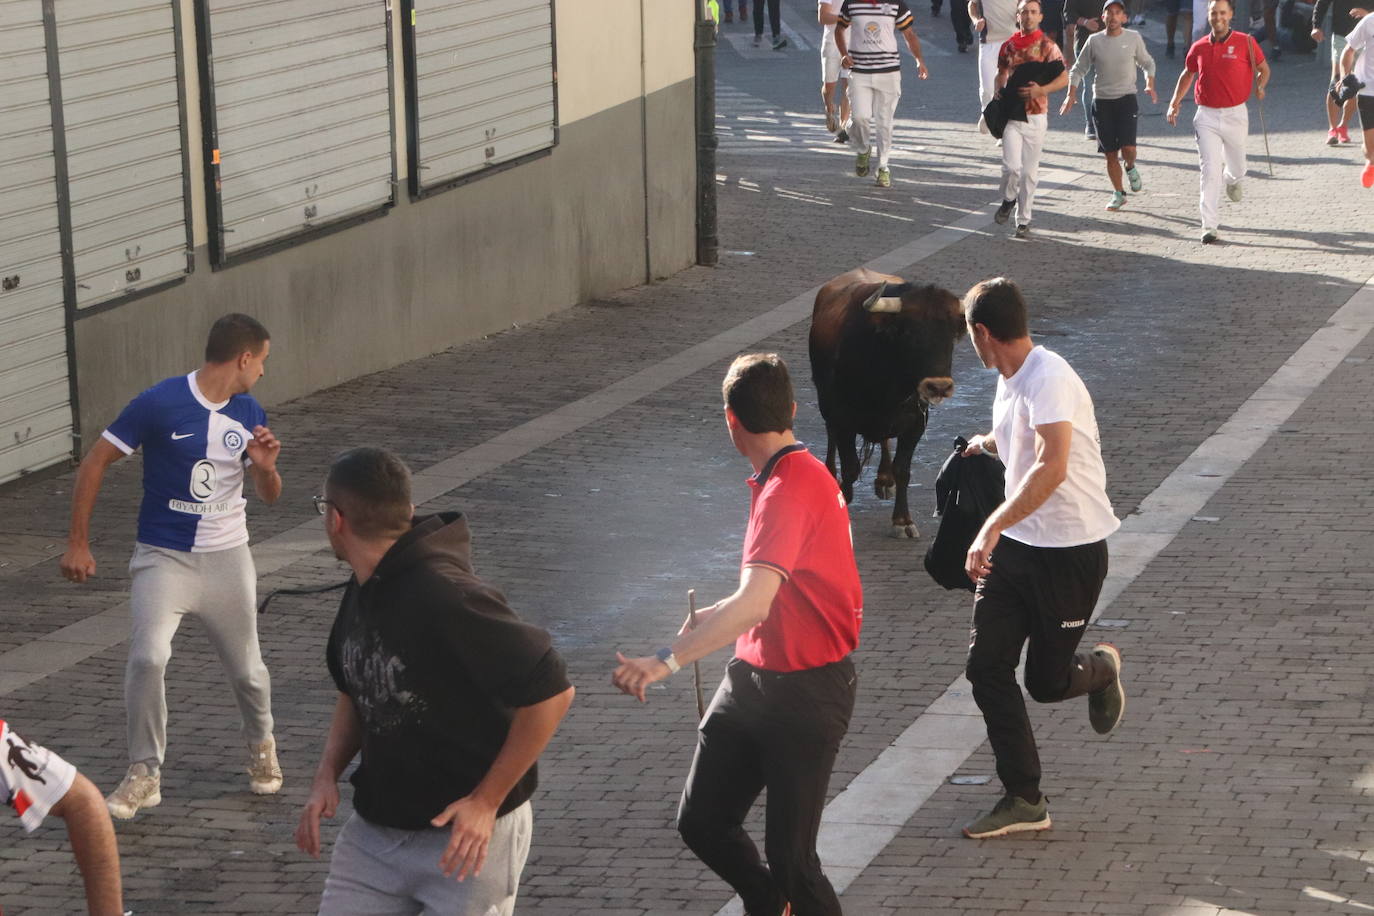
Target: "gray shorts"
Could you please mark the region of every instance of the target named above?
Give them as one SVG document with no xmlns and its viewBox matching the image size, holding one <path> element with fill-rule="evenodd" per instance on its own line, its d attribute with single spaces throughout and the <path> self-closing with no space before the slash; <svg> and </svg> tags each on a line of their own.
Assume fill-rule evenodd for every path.
<svg viewBox="0 0 1374 916">
<path fill-rule="evenodd" d="M 377 826 L 353 814 L 337 836 L 319 910 L 320 916 L 415 916 L 420 913 L 450 916 L 512 916 L 520 879 L 531 844 L 532 810 L 529 801 L 497 819 L 488 847 L 487 861 L 479 875 L 468 875 L 464 882 L 444 875 L 439 864 L 451 835 L 448 827 L 413 831 Z"/>
</svg>

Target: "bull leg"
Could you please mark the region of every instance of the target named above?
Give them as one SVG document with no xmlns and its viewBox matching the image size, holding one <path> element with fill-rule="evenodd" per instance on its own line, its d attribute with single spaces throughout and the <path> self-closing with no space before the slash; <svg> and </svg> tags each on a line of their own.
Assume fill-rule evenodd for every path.
<svg viewBox="0 0 1374 916">
<path fill-rule="evenodd" d="M 832 478 L 838 479 L 836 465 L 836 436 L 829 424 L 826 424 L 827 443 L 826 452 L 825 465 Z"/>
<path fill-rule="evenodd" d="M 919 533 L 908 509 L 908 489 L 910 477 L 910 469 L 915 449 L 925 429 L 924 417 L 914 429 L 899 436 L 894 459 L 894 470 L 896 495 L 892 520 L 892 536 L 898 538 L 919 538 Z"/>
<path fill-rule="evenodd" d="M 861 468 L 856 445 L 857 434 L 846 431 L 836 437 L 840 461 L 840 487 L 846 504 L 852 503 L 854 484 L 858 477 Z"/>
<path fill-rule="evenodd" d="M 877 498 L 881 500 L 893 499 L 895 495 L 895 483 L 889 438 L 881 441 L 881 456 L 880 463 L 874 483 L 874 491 Z"/>
</svg>

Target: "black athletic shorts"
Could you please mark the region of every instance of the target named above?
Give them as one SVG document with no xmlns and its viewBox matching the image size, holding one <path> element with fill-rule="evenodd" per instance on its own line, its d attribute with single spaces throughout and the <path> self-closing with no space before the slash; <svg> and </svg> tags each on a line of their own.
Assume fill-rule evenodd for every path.
<svg viewBox="0 0 1374 916">
<path fill-rule="evenodd" d="M 1130 94 L 1117 99 L 1095 99 L 1093 105 L 1093 121 L 1098 143 L 1098 151 L 1104 153 L 1115 152 L 1124 147 L 1136 145 L 1138 109 L 1136 94 Z"/>
<path fill-rule="evenodd" d="M 1191 16 L 1192 10 L 1191 1 L 1185 9 L 1182 4 L 1183 0 L 1165 0 L 1164 4 L 1166 13 L 1170 15 L 1176 15 L 1183 11 Z M 1184 36 L 1185 44 L 1187 41 L 1188 36 Z"/>
<path fill-rule="evenodd" d="M 1362 130 L 1374 130 L 1374 96 L 1361 94 L 1357 96 L 1357 108 L 1360 118 Z"/>
</svg>

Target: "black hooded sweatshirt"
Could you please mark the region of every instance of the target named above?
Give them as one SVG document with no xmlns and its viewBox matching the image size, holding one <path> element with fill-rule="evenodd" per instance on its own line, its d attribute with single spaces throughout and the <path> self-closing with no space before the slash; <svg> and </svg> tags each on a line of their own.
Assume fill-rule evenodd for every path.
<svg viewBox="0 0 1374 916">
<path fill-rule="evenodd" d="M 453 802 L 470 794 L 483 778 L 505 742 L 515 708 L 535 705 L 570 687 L 564 663 L 544 630 L 519 620 L 499 591 L 483 583 L 471 570 L 469 529 L 460 512 L 415 518 L 412 529 L 391 547 L 366 583 L 349 582 L 328 641 L 327 664 L 337 688 L 351 698 L 362 723 L 361 762 L 352 776 L 355 811 L 370 823 L 409 830 L 430 828 L 430 820 Z M 501 805 L 498 814 L 506 814 L 530 798 L 537 784 L 536 767 L 530 767 Z"/>
</svg>

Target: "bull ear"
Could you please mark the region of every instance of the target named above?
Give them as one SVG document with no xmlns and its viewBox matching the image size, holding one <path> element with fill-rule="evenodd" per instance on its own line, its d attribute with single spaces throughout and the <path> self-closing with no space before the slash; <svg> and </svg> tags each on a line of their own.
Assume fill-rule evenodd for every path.
<svg viewBox="0 0 1374 916">
<path fill-rule="evenodd" d="M 902 305 L 900 297 L 886 295 L 889 285 L 885 282 L 879 284 L 877 288 L 863 303 L 863 308 L 870 313 L 897 313 L 901 311 Z"/>
</svg>

